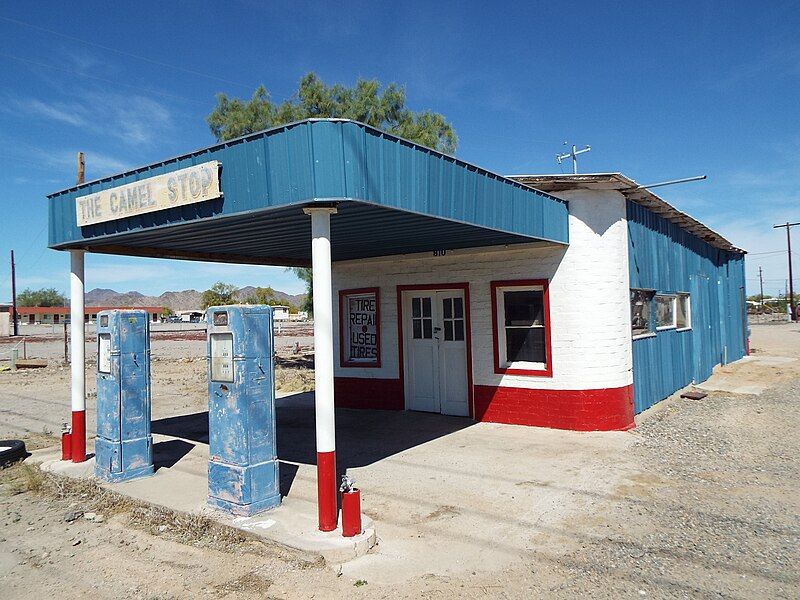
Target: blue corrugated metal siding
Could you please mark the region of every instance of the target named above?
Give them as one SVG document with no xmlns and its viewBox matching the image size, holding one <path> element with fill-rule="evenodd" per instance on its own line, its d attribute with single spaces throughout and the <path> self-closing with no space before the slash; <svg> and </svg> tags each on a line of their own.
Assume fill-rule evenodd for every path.
<svg viewBox="0 0 800 600">
<path fill-rule="evenodd" d="M 657 293 L 689 292 L 691 296 L 691 329 L 686 331 L 671 329 L 658 331 L 652 336 L 633 340 L 633 368 L 635 411 L 639 413 L 688 384 L 701 382 L 709 377 L 714 366 L 744 357 L 746 338 L 744 255 L 715 248 L 640 205 L 628 201 L 627 210 L 629 238 L 630 288 L 654 289 Z"/>
<path fill-rule="evenodd" d="M 335 201 L 358 201 L 386 208 L 518 236 L 568 243 L 568 212 L 566 204 L 552 197 L 463 162 L 352 121 L 330 120 L 311 120 L 273 129 L 50 195 L 50 248 L 87 247 L 106 239 L 124 245 L 125 235 L 166 226 L 187 225 L 245 215 L 316 202 Z M 76 223 L 74 198 L 211 160 L 220 161 L 223 198 L 79 228 Z M 366 224 L 370 228 L 381 227 L 380 222 Z M 210 242 L 208 236 L 203 236 L 202 243 Z"/>
</svg>

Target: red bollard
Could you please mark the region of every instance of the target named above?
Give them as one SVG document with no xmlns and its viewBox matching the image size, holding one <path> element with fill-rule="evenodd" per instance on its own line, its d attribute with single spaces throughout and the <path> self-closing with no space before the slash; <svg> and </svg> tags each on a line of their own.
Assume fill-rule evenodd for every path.
<svg viewBox="0 0 800 600">
<path fill-rule="evenodd" d="M 71 460 L 72 455 L 71 438 L 71 433 L 68 431 L 62 431 L 61 446 L 61 460 Z"/>
<path fill-rule="evenodd" d="M 341 497 L 342 503 L 342 533 L 343 537 L 354 537 L 362 532 L 360 501 L 360 490 L 356 488 L 351 488 L 350 491 L 343 492 Z"/>
</svg>

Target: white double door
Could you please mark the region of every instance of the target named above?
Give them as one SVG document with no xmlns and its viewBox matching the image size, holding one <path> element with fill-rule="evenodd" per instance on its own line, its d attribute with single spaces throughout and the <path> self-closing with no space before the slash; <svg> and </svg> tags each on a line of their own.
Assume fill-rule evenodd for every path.
<svg viewBox="0 0 800 600">
<path fill-rule="evenodd" d="M 407 350 L 404 354 L 404 381 L 407 409 L 468 417 L 467 345 L 466 340 L 467 327 L 464 292 L 459 290 L 427 291 L 404 291 L 403 300 L 403 324 L 404 346 Z"/>
</svg>

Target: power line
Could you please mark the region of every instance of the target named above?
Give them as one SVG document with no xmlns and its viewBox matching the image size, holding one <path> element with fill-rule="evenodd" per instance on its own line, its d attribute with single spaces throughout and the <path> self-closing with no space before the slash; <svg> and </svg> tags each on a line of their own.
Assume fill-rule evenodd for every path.
<svg viewBox="0 0 800 600">
<path fill-rule="evenodd" d="M 222 78 L 169 63 L 148 58 L 147 57 L 135 54 L 66 34 L 50 29 L 4 16 L 0 16 L 2 20 L 41 31 L 53 35 L 119 54 L 120 55 L 144 61 L 159 66 L 173 69 L 197 76 L 220 82 L 243 87 L 251 88 L 252 86 L 242 83 Z"/>
<path fill-rule="evenodd" d="M 782 228 L 786 228 L 788 263 L 788 283 L 789 303 L 791 307 L 791 320 L 796 321 L 798 319 L 795 306 L 794 299 L 793 274 L 792 263 L 791 234 L 791 228 L 800 225 L 800 222 L 791 223 L 788 221 L 784 224 L 773 225 L 773 229 Z"/>
</svg>

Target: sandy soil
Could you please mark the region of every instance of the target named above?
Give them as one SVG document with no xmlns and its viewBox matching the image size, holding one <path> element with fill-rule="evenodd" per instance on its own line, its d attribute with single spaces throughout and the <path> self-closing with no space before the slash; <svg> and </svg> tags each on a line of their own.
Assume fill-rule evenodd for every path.
<svg viewBox="0 0 800 600">
<path fill-rule="evenodd" d="M 17 467 L 0 472 L 0 590 L 9 598 L 76 597 L 90 595 L 97 598 L 181 598 L 199 596 L 234 598 L 453 598 L 629 598 L 800 598 L 800 466 L 800 362 L 776 363 L 752 361 L 726 366 L 723 375 L 769 385 L 761 394 L 711 393 L 702 401 L 671 398 L 639 416 L 624 458 L 625 474 L 611 492 L 598 493 L 593 487 L 573 486 L 582 508 L 548 529 L 533 528 L 518 561 L 506 569 L 479 568 L 455 576 L 427 575 L 394 584 L 355 580 L 319 562 L 194 523 L 96 497 L 91 489 L 70 489 Z M 42 428 L 54 427 L 45 410 L 66 412 L 68 405 L 68 373 L 53 366 L 45 371 L 0 375 L 0 438 L 13 432 L 35 446 L 50 443 Z M 154 417 L 197 410 L 205 389 L 204 360 L 154 361 Z M 751 339 L 756 356 L 800 356 L 800 328 L 796 325 L 754 326 Z M 104 519 L 99 523 L 84 516 L 68 523 L 64 516 L 75 510 L 93 511 Z"/>
<path fill-rule="evenodd" d="M 187 323 L 151 323 L 151 353 L 154 358 L 197 358 L 204 357 L 206 353 L 206 334 L 203 324 Z M 0 338 L 0 361 L 9 361 L 11 348 L 17 348 L 21 359 L 24 354 L 28 358 L 42 358 L 54 361 L 63 361 L 65 357 L 65 347 L 63 326 L 53 325 L 21 326 L 20 337 Z M 290 323 L 275 325 L 275 346 L 277 351 L 288 351 L 298 344 L 307 351 L 313 350 L 313 325 L 305 323 Z M 86 329 L 86 344 L 85 353 L 87 360 L 96 360 L 96 337 L 94 325 L 88 325 Z"/>
<path fill-rule="evenodd" d="M 16 372 L 0 372 L 0 438 L 23 437 L 32 434 L 59 436 L 63 424 L 70 420 L 70 366 L 59 362 L 42 369 L 22 369 Z M 207 363 L 205 358 L 192 358 L 168 359 L 154 356 L 151 365 L 152 389 L 152 419 L 158 419 L 207 410 Z M 296 355 L 282 350 L 278 356 L 275 375 L 277 392 L 307 391 L 313 389 L 313 354 Z M 90 360 L 87 364 L 87 430 L 93 435 L 96 420 L 95 411 L 96 390 L 94 364 Z"/>
</svg>

